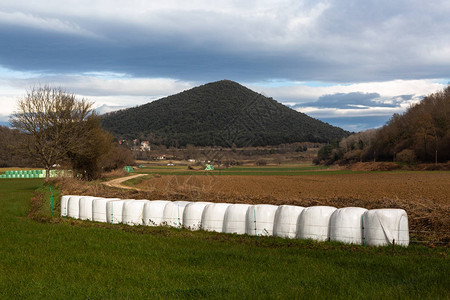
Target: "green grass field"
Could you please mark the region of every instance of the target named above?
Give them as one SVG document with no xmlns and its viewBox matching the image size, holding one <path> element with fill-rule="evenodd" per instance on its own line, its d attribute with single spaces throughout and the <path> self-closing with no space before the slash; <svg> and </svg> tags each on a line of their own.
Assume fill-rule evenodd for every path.
<svg viewBox="0 0 450 300">
<path fill-rule="evenodd" d="M 195 170 L 191 170 L 184 166 L 159 166 L 143 167 L 136 171 L 136 173 L 168 175 L 219 175 L 234 175 L 257 176 L 292 176 L 307 175 L 330 174 L 338 175 L 341 174 L 368 173 L 363 171 L 337 170 L 328 170 L 328 167 L 324 166 L 306 165 L 293 165 L 291 166 L 246 166 L 244 167 L 236 166 L 228 168 L 218 169 L 211 171 L 205 171 L 200 167 L 195 167 Z"/>
<path fill-rule="evenodd" d="M 448 171 L 417 171 L 405 170 L 383 171 L 364 171 L 340 170 L 330 169 L 326 166 L 320 166 L 309 164 L 299 164 L 297 165 L 269 166 L 235 166 L 228 168 L 218 168 L 212 171 L 204 171 L 202 167 L 195 166 L 193 171 L 186 166 L 150 166 L 139 168 L 134 172 L 137 173 L 155 175 L 153 174 L 166 175 L 229 175 L 234 176 L 238 175 L 251 176 L 290 176 L 313 175 L 333 175 L 352 174 L 375 173 L 431 173 L 448 173 Z"/>
<path fill-rule="evenodd" d="M 254 299 L 271 298 L 313 298 L 320 299 L 333 298 L 348 299 L 353 298 L 448 299 L 450 295 L 450 266 L 447 248 L 428 248 L 414 245 L 407 248 L 396 248 L 393 256 L 390 247 L 378 248 L 306 241 L 242 236 L 161 228 L 102 224 L 76 221 L 68 219 L 50 218 L 49 199 L 49 189 L 40 179 L 5 179 L 0 181 L 0 299 L 43 298 L 47 299 L 200 298 L 250 298 Z M 24 217 L 30 207 L 30 199 L 36 189 L 44 193 L 46 201 L 39 210 L 46 218 L 40 222 Z"/>
</svg>

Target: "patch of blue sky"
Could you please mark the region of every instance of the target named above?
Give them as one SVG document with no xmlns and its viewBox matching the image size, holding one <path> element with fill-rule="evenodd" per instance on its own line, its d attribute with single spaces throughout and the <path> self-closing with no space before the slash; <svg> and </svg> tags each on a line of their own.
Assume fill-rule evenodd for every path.
<svg viewBox="0 0 450 300">
<path fill-rule="evenodd" d="M 444 78 L 439 80 L 436 82 L 439 84 L 447 85 L 450 85 L 450 78 Z"/>
<path fill-rule="evenodd" d="M 45 75 L 42 73 L 37 72 L 21 71 L 11 70 L 11 69 L 0 66 L 0 77 L 7 78 L 21 79 L 38 78 L 43 76 Z M 44 74 L 48 75 L 48 73 Z"/>
<path fill-rule="evenodd" d="M 353 117 L 326 117 L 316 118 L 324 122 L 331 124 L 331 125 L 340 127 L 351 132 L 356 132 L 363 131 L 369 129 L 376 128 L 380 128 L 390 120 L 391 116 L 386 115 L 384 116 L 367 116 L 361 117 L 357 116 Z"/>
</svg>

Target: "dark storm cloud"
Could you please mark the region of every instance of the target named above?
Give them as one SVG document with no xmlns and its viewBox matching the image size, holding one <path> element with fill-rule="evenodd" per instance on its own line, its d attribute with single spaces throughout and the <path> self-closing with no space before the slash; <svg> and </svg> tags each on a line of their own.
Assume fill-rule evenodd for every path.
<svg viewBox="0 0 450 300">
<path fill-rule="evenodd" d="M 232 10 L 210 7 L 204 9 L 180 10 L 175 7 L 161 11 L 150 12 L 142 17 L 137 10 L 134 15 L 125 9 L 122 16 L 116 19 L 109 15 L 96 18 L 90 15 L 61 13 L 45 13 L 32 7 L 21 17 L 32 24 L 46 23 L 36 27 L 7 20 L 0 25 L 0 37 L 3 45 L 0 50 L 0 65 L 9 69 L 61 73 L 100 71 L 121 72 L 140 77 L 166 77 L 201 81 L 228 78 L 247 82 L 275 78 L 340 82 L 356 82 L 422 78 L 449 78 L 450 62 L 447 57 L 450 37 L 449 29 L 450 23 L 445 12 L 450 10 L 449 5 L 402 1 L 331 1 L 327 2 L 285 1 L 278 6 L 274 4 L 268 5 L 267 10 L 255 8 L 254 16 L 248 5 L 233 4 Z M 51 30 L 53 23 L 62 28 Z M 11 11 L 5 11 L 6 16 L 10 16 Z M 104 11 L 111 9 L 105 6 Z"/>
</svg>

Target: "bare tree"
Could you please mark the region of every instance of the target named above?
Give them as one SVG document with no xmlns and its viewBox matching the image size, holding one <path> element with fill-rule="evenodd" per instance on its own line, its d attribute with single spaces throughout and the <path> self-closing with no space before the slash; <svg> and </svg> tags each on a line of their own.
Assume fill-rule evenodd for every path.
<svg viewBox="0 0 450 300">
<path fill-rule="evenodd" d="M 9 120 L 13 127 L 27 134 L 28 138 L 27 144 L 29 153 L 45 168 L 47 177 L 49 177 L 51 168 L 65 159 L 67 156 L 68 151 L 75 151 L 82 148 L 82 144 L 78 142 L 83 133 L 83 123 L 92 111 L 93 104 L 84 99 L 78 100 L 74 94 L 68 93 L 62 89 L 46 86 L 32 88 L 24 97 L 19 99 L 17 103 L 17 109 Z"/>
</svg>

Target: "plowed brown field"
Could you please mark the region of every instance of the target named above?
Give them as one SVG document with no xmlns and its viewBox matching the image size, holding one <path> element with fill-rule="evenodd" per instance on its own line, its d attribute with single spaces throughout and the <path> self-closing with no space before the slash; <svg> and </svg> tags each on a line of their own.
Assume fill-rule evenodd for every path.
<svg viewBox="0 0 450 300">
<path fill-rule="evenodd" d="M 226 200 L 232 200 L 243 196 L 258 199 L 270 197 L 279 201 L 287 201 L 309 199 L 350 198 L 368 200 L 375 200 L 388 198 L 397 200 L 424 199 L 431 200 L 436 203 L 450 203 L 450 173 L 366 173 L 364 174 L 322 175 L 290 176 L 214 176 L 210 175 L 188 176 L 162 176 L 158 178 L 152 178 L 138 185 L 142 188 L 160 190 L 168 192 L 183 192 L 196 191 L 210 194 L 214 198 L 214 194 L 226 197 Z"/>
<path fill-rule="evenodd" d="M 370 209 L 379 208 L 401 208 L 406 210 L 409 216 L 412 238 L 432 240 L 446 243 L 450 242 L 450 172 L 389 172 L 385 173 L 341 174 L 343 175 L 329 174 L 297 176 L 215 176 L 209 175 L 187 176 L 163 176 L 146 180 L 137 186 L 150 191 L 150 194 L 159 198 L 211 201 L 217 202 L 288 204 L 305 206 L 320 205 L 331 205 L 337 207 L 358 206 Z"/>
</svg>

